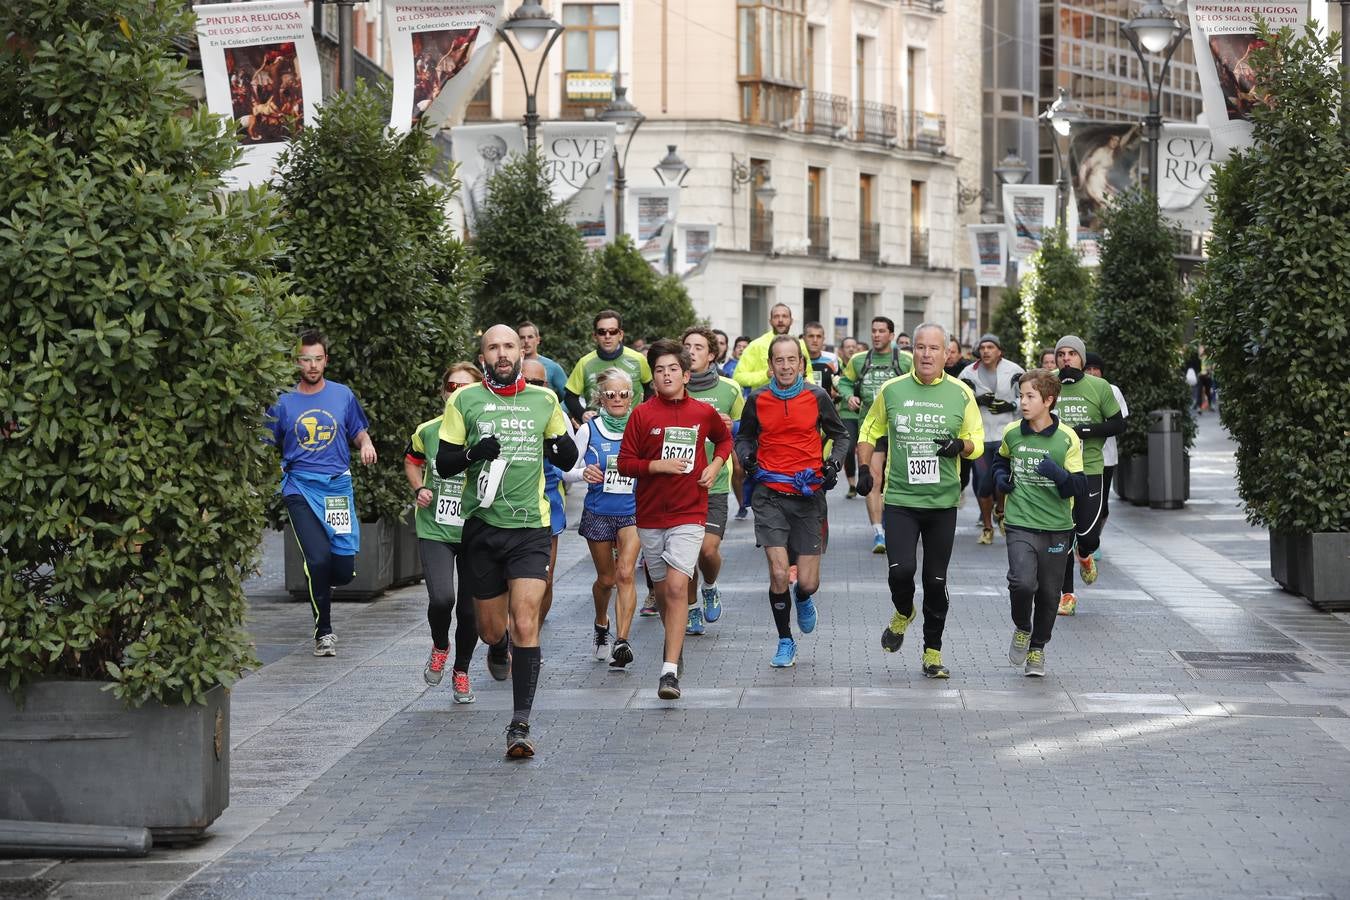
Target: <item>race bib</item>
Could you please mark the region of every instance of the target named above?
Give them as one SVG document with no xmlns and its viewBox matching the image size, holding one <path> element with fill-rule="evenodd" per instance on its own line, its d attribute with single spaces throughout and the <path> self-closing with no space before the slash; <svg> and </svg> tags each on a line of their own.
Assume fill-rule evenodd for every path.
<svg viewBox="0 0 1350 900">
<path fill-rule="evenodd" d="M 686 474 L 693 471 L 696 456 L 696 452 L 699 441 L 697 428 L 671 426 L 664 429 L 664 439 L 661 454 L 661 459 L 679 459 L 686 463 L 684 470 Z"/>
<path fill-rule="evenodd" d="M 634 493 L 635 478 L 622 476 L 613 464 L 613 458 L 610 463 L 604 471 L 603 492 L 613 494 L 630 494 Z"/>
<path fill-rule="evenodd" d="M 909 456 L 907 462 L 908 483 L 913 484 L 937 484 L 940 480 L 939 459 L 935 456 Z"/>
<path fill-rule="evenodd" d="M 442 485 L 441 492 L 437 493 L 435 500 L 435 512 L 434 519 L 437 524 L 449 526 L 462 526 L 464 522 L 462 511 L 462 492 L 451 488 L 448 483 Z"/>
<path fill-rule="evenodd" d="M 348 535 L 352 533 L 352 522 L 349 498 L 345 496 L 325 496 L 325 522 L 335 535 Z"/>
</svg>

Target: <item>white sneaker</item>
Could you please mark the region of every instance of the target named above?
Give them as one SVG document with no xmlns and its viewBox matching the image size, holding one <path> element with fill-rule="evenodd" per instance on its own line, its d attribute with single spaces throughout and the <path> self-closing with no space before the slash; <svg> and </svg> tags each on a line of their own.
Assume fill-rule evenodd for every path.
<svg viewBox="0 0 1350 900">
<path fill-rule="evenodd" d="M 313 654 L 316 657 L 336 657 L 336 634 L 330 633 L 316 639 Z"/>
</svg>

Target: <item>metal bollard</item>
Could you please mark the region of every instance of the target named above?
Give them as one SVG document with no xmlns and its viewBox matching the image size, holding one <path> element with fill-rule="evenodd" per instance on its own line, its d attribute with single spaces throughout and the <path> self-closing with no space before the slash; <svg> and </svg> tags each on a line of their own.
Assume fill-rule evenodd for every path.
<svg viewBox="0 0 1350 900">
<path fill-rule="evenodd" d="M 1184 441 L 1180 426 L 1182 414 L 1177 410 L 1154 410 L 1149 413 L 1151 420 L 1148 431 L 1148 502 L 1152 509 L 1183 509 L 1186 496 L 1184 461 Z"/>
</svg>

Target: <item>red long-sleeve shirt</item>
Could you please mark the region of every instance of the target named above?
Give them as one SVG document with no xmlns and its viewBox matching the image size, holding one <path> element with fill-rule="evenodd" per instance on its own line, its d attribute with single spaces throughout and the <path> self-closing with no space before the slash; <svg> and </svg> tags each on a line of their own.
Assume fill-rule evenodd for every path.
<svg viewBox="0 0 1350 900">
<path fill-rule="evenodd" d="M 731 434 L 714 407 L 686 395 L 681 400 L 669 401 L 655 395 L 635 408 L 625 428 L 617 462 L 620 475 L 636 478 L 636 504 L 637 526 L 643 528 L 670 528 L 685 524 L 706 525 L 708 490 L 698 484 L 698 478 L 706 467 L 704 449 L 707 439 L 715 444 L 714 455 L 726 462 L 732 450 Z M 692 470 L 684 474 L 649 474 L 650 463 L 661 458 L 671 428 L 697 428 Z"/>
</svg>

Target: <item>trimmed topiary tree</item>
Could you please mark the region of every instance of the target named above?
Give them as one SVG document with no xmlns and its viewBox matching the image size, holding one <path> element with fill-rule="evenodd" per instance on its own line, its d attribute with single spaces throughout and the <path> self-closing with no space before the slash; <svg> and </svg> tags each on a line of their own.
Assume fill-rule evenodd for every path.
<svg viewBox="0 0 1350 900">
<path fill-rule="evenodd" d="M 630 340 L 639 337 L 669 337 L 677 340 L 684 330 L 699 321 L 684 285 L 678 277 L 658 274 L 636 249 L 628 235 L 623 236 L 595 252 L 596 300 L 598 307 L 620 310 L 624 318 L 625 331 Z"/>
<path fill-rule="evenodd" d="M 1004 357 L 1026 368 L 1031 368 L 1027 364 L 1022 345 L 1024 340 L 1022 318 L 1022 303 L 1020 285 L 1003 290 L 1001 299 L 993 314 L 990 325 L 993 333 L 1001 340 Z"/>
<path fill-rule="evenodd" d="M 1187 447 L 1194 443 L 1196 427 L 1190 412 L 1190 391 L 1184 379 L 1181 353 L 1189 307 L 1184 299 L 1174 259 L 1175 238 L 1159 213 L 1152 195 L 1135 189 L 1119 196 L 1102 215 L 1106 235 L 1101 245 L 1097 297 L 1094 303 L 1090 346 L 1102 355 L 1107 365 L 1108 380 L 1119 386 L 1133 414 L 1126 419 L 1126 430 L 1117 438 L 1121 456 L 1142 456 L 1148 453 L 1149 410 L 1174 409 L 1182 413 L 1182 427 Z"/>
<path fill-rule="evenodd" d="M 1053 347 L 1058 339 L 1067 334 L 1086 335 L 1090 322 L 1090 309 L 1093 290 L 1092 274 L 1082 265 L 1077 249 L 1069 244 L 1064 229 L 1060 227 L 1047 231 L 1040 249 L 1027 260 L 1028 272 L 1020 285 L 1023 329 L 1022 350 L 1024 359 L 1035 361 L 1040 347 Z"/>
<path fill-rule="evenodd" d="M 276 248 L 273 202 L 263 190 L 222 195 L 222 176 L 238 158 L 234 134 L 182 90 L 185 68 L 171 41 L 192 31 L 184 5 L 121 0 L 27 0 L 0 11 L 0 111 L 0 362 L 0 675 L 10 691 L 37 677 L 111 680 L 117 696 L 130 704 L 197 702 L 218 685 L 231 685 L 252 659 L 241 581 L 252 571 L 276 457 L 262 442 L 264 412 L 293 371 L 289 356 L 302 309 L 272 265 Z"/>
</svg>

